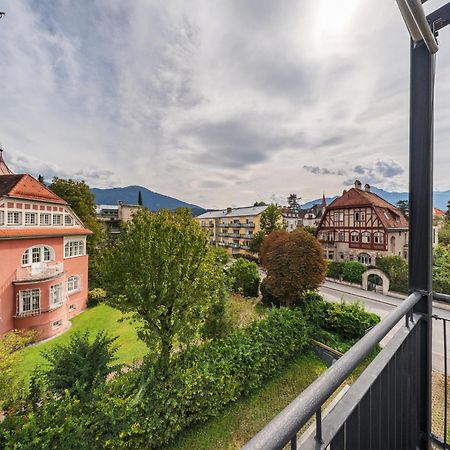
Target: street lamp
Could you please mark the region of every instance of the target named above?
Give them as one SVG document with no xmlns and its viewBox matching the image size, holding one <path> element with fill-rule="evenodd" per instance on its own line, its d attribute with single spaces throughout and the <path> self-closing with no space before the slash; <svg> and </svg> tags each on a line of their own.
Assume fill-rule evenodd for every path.
<svg viewBox="0 0 450 450">
<path fill-rule="evenodd" d="M 414 312 L 423 314 L 428 318 L 421 332 L 420 351 L 422 363 L 421 367 L 420 414 L 418 423 L 422 442 L 419 448 L 431 449 L 431 382 L 432 330 L 431 326 L 432 308 L 432 243 L 433 221 L 433 150 L 434 116 L 434 87 L 436 54 L 439 48 L 436 38 L 438 31 L 450 23 L 450 2 L 426 16 L 420 0 L 396 0 L 411 37 L 410 54 L 410 119 L 409 142 L 409 241 L 408 245 L 409 285 L 410 292 L 416 291 L 422 292 L 422 298 L 414 308 Z M 444 447 L 447 441 L 444 437 Z"/>
</svg>

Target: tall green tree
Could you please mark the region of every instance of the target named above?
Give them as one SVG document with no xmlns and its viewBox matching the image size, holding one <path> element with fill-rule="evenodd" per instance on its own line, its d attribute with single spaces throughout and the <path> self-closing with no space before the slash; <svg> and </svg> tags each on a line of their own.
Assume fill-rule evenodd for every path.
<svg viewBox="0 0 450 450">
<path fill-rule="evenodd" d="M 102 264 L 103 278 L 107 285 L 111 305 L 122 311 L 130 314 L 138 328 L 138 335 L 156 355 L 160 372 L 164 375 L 168 373 L 170 358 L 175 345 L 186 346 L 195 341 L 199 336 L 213 304 L 218 301 L 223 283 L 223 270 L 217 263 L 215 255 L 208 251 L 208 239 L 198 223 L 194 221 L 190 212 L 185 209 L 179 209 L 173 213 L 165 210 L 152 213 L 146 210 L 139 210 L 124 228 L 117 240 L 115 246 L 106 251 Z"/>
<path fill-rule="evenodd" d="M 396 207 L 401 211 L 403 215 L 407 218 L 409 217 L 409 204 L 408 200 L 400 200 L 396 203 Z"/>
<path fill-rule="evenodd" d="M 138 196 L 138 205 L 143 206 L 142 194 L 140 190 L 139 189 Z"/>
<path fill-rule="evenodd" d="M 283 228 L 281 211 L 279 207 L 274 204 L 270 204 L 266 209 L 261 215 L 261 228 L 263 232 L 267 235 L 276 230 Z"/>
<path fill-rule="evenodd" d="M 92 235 L 88 237 L 88 251 L 91 255 L 95 252 L 96 248 L 101 242 L 103 238 L 103 229 L 96 217 L 95 208 L 94 196 L 91 191 L 89 186 L 83 181 L 77 181 L 71 179 L 67 180 L 55 177 L 49 187 L 52 191 L 67 202 L 88 229 L 92 231 Z"/>
</svg>

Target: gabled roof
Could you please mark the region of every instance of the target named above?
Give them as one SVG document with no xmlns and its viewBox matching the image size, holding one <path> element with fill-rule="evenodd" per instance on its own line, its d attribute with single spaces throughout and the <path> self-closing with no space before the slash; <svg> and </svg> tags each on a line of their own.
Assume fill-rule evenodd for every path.
<svg viewBox="0 0 450 450">
<path fill-rule="evenodd" d="M 0 195 L 3 196 L 26 199 L 44 201 L 53 203 L 66 204 L 66 202 L 30 175 L 26 174 L 21 174 L 19 175 L 0 175 Z"/>
<path fill-rule="evenodd" d="M 338 197 L 327 207 L 326 211 L 334 210 L 344 208 L 350 208 L 368 206 L 373 208 L 384 227 L 388 229 L 395 228 L 408 228 L 408 222 L 400 210 L 373 192 L 355 188 L 351 188 L 350 190 L 344 192 L 342 196 Z M 319 226 L 321 227 L 325 213 Z"/>
<path fill-rule="evenodd" d="M 443 211 L 437 208 L 433 208 L 433 212 L 434 216 L 443 217 L 447 214 Z"/>
</svg>

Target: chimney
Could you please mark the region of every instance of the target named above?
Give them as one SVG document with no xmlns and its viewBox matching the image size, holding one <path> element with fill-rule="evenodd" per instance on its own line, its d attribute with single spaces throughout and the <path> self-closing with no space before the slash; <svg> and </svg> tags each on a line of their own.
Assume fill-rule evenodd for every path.
<svg viewBox="0 0 450 450">
<path fill-rule="evenodd" d="M 226 212 L 227 210 L 227 214 L 230 214 L 232 212 L 232 208 L 231 207 L 227 207 Z"/>
<path fill-rule="evenodd" d="M 364 190 L 367 192 L 371 192 L 371 188 L 369 184 L 366 183 L 364 187 Z"/>
<path fill-rule="evenodd" d="M 354 187 L 359 190 L 363 189 L 362 188 L 362 184 L 361 181 L 357 180 L 355 180 Z"/>
</svg>

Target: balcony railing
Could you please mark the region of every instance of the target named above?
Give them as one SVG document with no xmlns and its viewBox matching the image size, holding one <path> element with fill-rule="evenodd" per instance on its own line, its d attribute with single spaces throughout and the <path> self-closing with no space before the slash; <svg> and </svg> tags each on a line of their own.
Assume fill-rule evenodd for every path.
<svg viewBox="0 0 450 450">
<path fill-rule="evenodd" d="M 242 448 L 246 450 L 279 450 L 289 443 L 292 449 L 297 449 L 298 432 L 314 415 L 316 419 L 316 434 L 304 440 L 300 448 L 313 450 L 338 449 L 406 449 L 425 448 L 421 444 L 424 438 L 421 434 L 419 424 L 423 414 L 422 400 L 428 387 L 423 381 L 423 361 L 427 356 L 421 343 L 421 337 L 425 331 L 426 319 L 424 314 L 412 313 L 412 309 L 421 299 L 423 294 L 415 291 L 381 322 L 373 328 L 356 344 L 302 393 L 249 442 Z M 322 407 L 351 373 L 403 317 L 405 323 L 323 420 L 321 416 Z"/>
<path fill-rule="evenodd" d="M 64 272 L 64 262 L 46 262 L 38 267 L 36 266 L 22 267 L 16 270 L 16 275 L 15 282 L 28 281 L 34 281 L 52 278 Z"/>
</svg>

